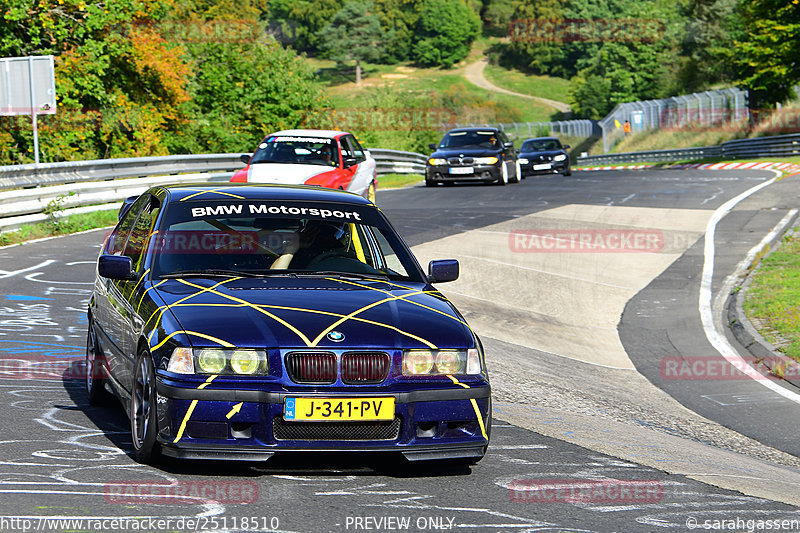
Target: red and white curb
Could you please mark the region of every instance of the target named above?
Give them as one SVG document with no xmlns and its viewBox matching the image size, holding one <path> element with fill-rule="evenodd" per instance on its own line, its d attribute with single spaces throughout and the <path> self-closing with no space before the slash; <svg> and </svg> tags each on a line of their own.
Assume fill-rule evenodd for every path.
<svg viewBox="0 0 800 533">
<path fill-rule="evenodd" d="M 726 163 L 723 162 L 719 163 L 705 163 L 683 164 L 668 166 L 666 167 L 654 164 L 604 166 L 573 168 L 574 171 L 626 170 L 647 169 L 653 168 L 676 169 L 726 170 L 744 170 L 748 169 L 761 170 L 778 170 L 783 172 L 787 175 L 792 175 L 800 173 L 800 164 L 780 162 L 736 162 Z"/>
</svg>

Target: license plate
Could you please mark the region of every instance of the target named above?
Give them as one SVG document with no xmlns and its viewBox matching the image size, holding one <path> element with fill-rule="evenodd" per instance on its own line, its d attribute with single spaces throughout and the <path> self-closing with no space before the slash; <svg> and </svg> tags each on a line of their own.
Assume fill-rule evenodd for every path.
<svg viewBox="0 0 800 533">
<path fill-rule="evenodd" d="M 551 169 L 551 164 L 536 164 L 532 166 L 534 170 L 547 170 Z"/>
<path fill-rule="evenodd" d="M 475 172 L 474 171 L 473 167 L 450 167 L 449 169 L 449 173 L 452 174 L 472 174 Z"/>
<path fill-rule="evenodd" d="M 365 398 L 286 398 L 284 405 L 284 419 L 288 421 L 326 421 L 330 420 L 341 421 L 364 421 L 393 420 L 395 413 L 395 397 L 372 397 Z"/>
</svg>

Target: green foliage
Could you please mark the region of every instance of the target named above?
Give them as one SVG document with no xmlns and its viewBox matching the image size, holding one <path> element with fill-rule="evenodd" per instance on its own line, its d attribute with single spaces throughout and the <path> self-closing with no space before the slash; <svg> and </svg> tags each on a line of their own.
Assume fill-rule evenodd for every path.
<svg viewBox="0 0 800 533">
<path fill-rule="evenodd" d="M 342 62 L 346 60 L 356 60 L 360 69 L 360 61 L 377 61 L 383 54 L 385 36 L 378 17 L 373 11 L 373 6 L 369 1 L 355 0 L 347 1 L 344 6 L 319 33 L 320 45 L 326 57 Z M 358 75 L 360 80 L 360 71 Z"/>
<path fill-rule="evenodd" d="M 298 127 L 326 105 L 324 97 L 307 65 L 291 51 L 272 41 L 232 41 L 201 43 L 188 47 L 193 59 L 194 70 L 189 89 L 192 96 L 186 107 L 188 114 L 194 117 L 173 139 L 173 152 L 220 152 L 249 151 L 269 131 Z"/>
<path fill-rule="evenodd" d="M 676 63 L 675 28 L 669 25 L 655 24 L 654 29 L 658 32 L 650 37 L 646 34 L 623 34 L 600 43 L 594 54 L 577 62 L 582 67 L 571 80 L 569 96 L 575 118 L 603 118 L 617 103 L 666 97 L 673 86 L 674 74 L 670 67 Z M 621 18 L 638 21 L 635 27 L 646 26 L 647 20 L 664 21 L 675 19 L 674 7 L 664 7 L 654 2 L 640 2 L 619 7 L 624 10 L 616 15 Z"/>
<path fill-rule="evenodd" d="M 48 203 L 42 211 L 47 217 L 47 222 L 51 227 L 53 233 L 60 233 L 64 228 L 64 221 L 63 216 L 65 208 L 64 203 L 68 197 L 73 196 L 76 194 L 73 190 L 71 192 L 59 195 Z"/>
<path fill-rule="evenodd" d="M 417 40 L 412 49 L 412 57 L 419 65 L 449 68 L 457 62 L 463 60 L 468 55 L 472 42 L 479 36 L 481 27 L 480 20 L 476 13 L 459 0 L 426 0 L 424 4 L 416 25 L 415 35 Z"/>
<path fill-rule="evenodd" d="M 481 14 L 484 21 L 489 28 L 499 28 L 505 30 L 512 19 L 515 8 L 515 0 L 488 0 L 483 6 Z"/>
<path fill-rule="evenodd" d="M 342 7 L 340 0 L 270 0 L 268 14 L 269 19 L 290 27 L 293 40 L 292 45 L 296 50 L 312 52 L 318 50 L 320 40 L 318 34 Z"/>
<path fill-rule="evenodd" d="M 423 0 L 374 0 L 374 5 L 382 26 L 385 32 L 386 46 L 384 50 L 384 60 L 389 62 L 410 60 L 412 45 L 415 39 L 414 34 L 414 29 L 420 13 Z"/>
<path fill-rule="evenodd" d="M 93 5 L 79 0 L 0 0 L 0 51 L 4 55 L 54 54 L 58 113 L 38 118 L 42 161 L 52 161 L 146 156 L 210 150 L 224 152 L 249 149 L 269 130 L 309 122 L 325 104 L 321 90 L 303 60 L 265 36 L 259 21 L 263 8 L 255 3 L 232 4 L 229 0 L 199 0 L 178 6 L 171 0 L 109 0 Z M 25 117 L 3 117 L 0 121 L 0 163 L 25 163 L 33 161 L 30 119 Z M 240 19 L 230 18 L 234 12 Z"/>
<path fill-rule="evenodd" d="M 750 90 L 750 99 L 751 107 L 760 107 L 787 100 L 792 94 L 793 88 L 800 80 L 800 3 L 775 0 L 739 0 L 739 31 L 732 46 L 727 50 L 727 56 L 734 69 L 741 86 Z"/>
<path fill-rule="evenodd" d="M 681 15 L 686 19 L 686 26 L 681 36 L 680 53 L 680 67 L 677 75 L 676 86 L 672 92 L 696 92 L 707 88 L 713 84 L 722 81 L 730 81 L 729 66 L 724 60 L 724 51 L 732 40 L 731 31 L 737 0 L 690 0 L 681 10 Z"/>
</svg>

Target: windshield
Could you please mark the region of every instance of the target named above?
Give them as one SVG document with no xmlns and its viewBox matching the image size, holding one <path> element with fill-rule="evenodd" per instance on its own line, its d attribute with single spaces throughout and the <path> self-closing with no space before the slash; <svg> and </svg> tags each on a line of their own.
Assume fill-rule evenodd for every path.
<svg viewBox="0 0 800 533">
<path fill-rule="evenodd" d="M 414 281 L 422 281 L 418 267 L 398 236 L 374 210 L 363 209 L 358 206 L 331 204 L 282 204 L 259 202 L 188 203 L 171 205 L 162 226 L 155 235 L 150 269 L 154 278 L 225 275 L 260 276 L 284 275 L 289 276 L 332 275 Z"/>
<path fill-rule="evenodd" d="M 339 156 L 335 139 L 288 136 L 270 136 L 262 141 L 249 164 L 269 163 L 302 164 L 337 167 L 339 163 Z"/>
<path fill-rule="evenodd" d="M 501 147 L 500 143 L 495 132 L 489 131 L 463 131 L 461 132 L 450 132 L 443 138 L 439 146 L 441 148 L 447 148 L 470 147 L 478 148 L 497 149 Z"/>
<path fill-rule="evenodd" d="M 537 140 L 529 140 L 524 142 L 521 148 L 521 152 L 547 151 L 560 150 L 562 147 L 559 141 L 555 139 L 541 139 Z"/>
</svg>

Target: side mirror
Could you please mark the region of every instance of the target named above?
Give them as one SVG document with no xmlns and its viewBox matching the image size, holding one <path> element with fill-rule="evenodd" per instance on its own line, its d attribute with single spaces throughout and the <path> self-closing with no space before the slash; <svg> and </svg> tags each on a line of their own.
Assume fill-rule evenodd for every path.
<svg viewBox="0 0 800 533">
<path fill-rule="evenodd" d="M 125 199 L 122 204 L 118 213 L 118 220 L 121 220 L 131 206 L 138 198 L 138 196 L 132 196 Z"/>
<path fill-rule="evenodd" d="M 567 144 L 565 145 L 563 145 L 563 149 L 565 150 L 571 148 L 571 146 Z"/>
<path fill-rule="evenodd" d="M 346 158 L 343 160 L 344 168 L 349 168 L 357 164 L 357 162 L 358 162 L 356 158 Z"/>
<path fill-rule="evenodd" d="M 241 154 L 239 158 L 243 163 L 248 164 L 251 158 L 251 154 Z"/>
<path fill-rule="evenodd" d="M 429 149 L 435 151 L 436 149 L 437 148 L 435 143 L 429 143 L 428 145 Z"/>
<path fill-rule="evenodd" d="M 133 271 L 132 258 L 125 256 L 108 255 L 104 254 L 99 257 L 98 264 L 98 272 L 101 277 L 117 280 L 130 280 L 137 279 L 137 274 Z"/>
<path fill-rule="evenodd" d="M 448 259 L 446 260 L 435 260 L 430 262 L 428 268 L 428 278 L 431 283 L 437 283 L 453 281 L 459 278 L 459 264 L 458 260 L 452 259 Z"/>
<path fill-rule="evenodd" d="M 513 143 L 512 141 L 508 141 L 502 144 L 506 148 L 511 148 L 513 147 Z"/>
</svg>

